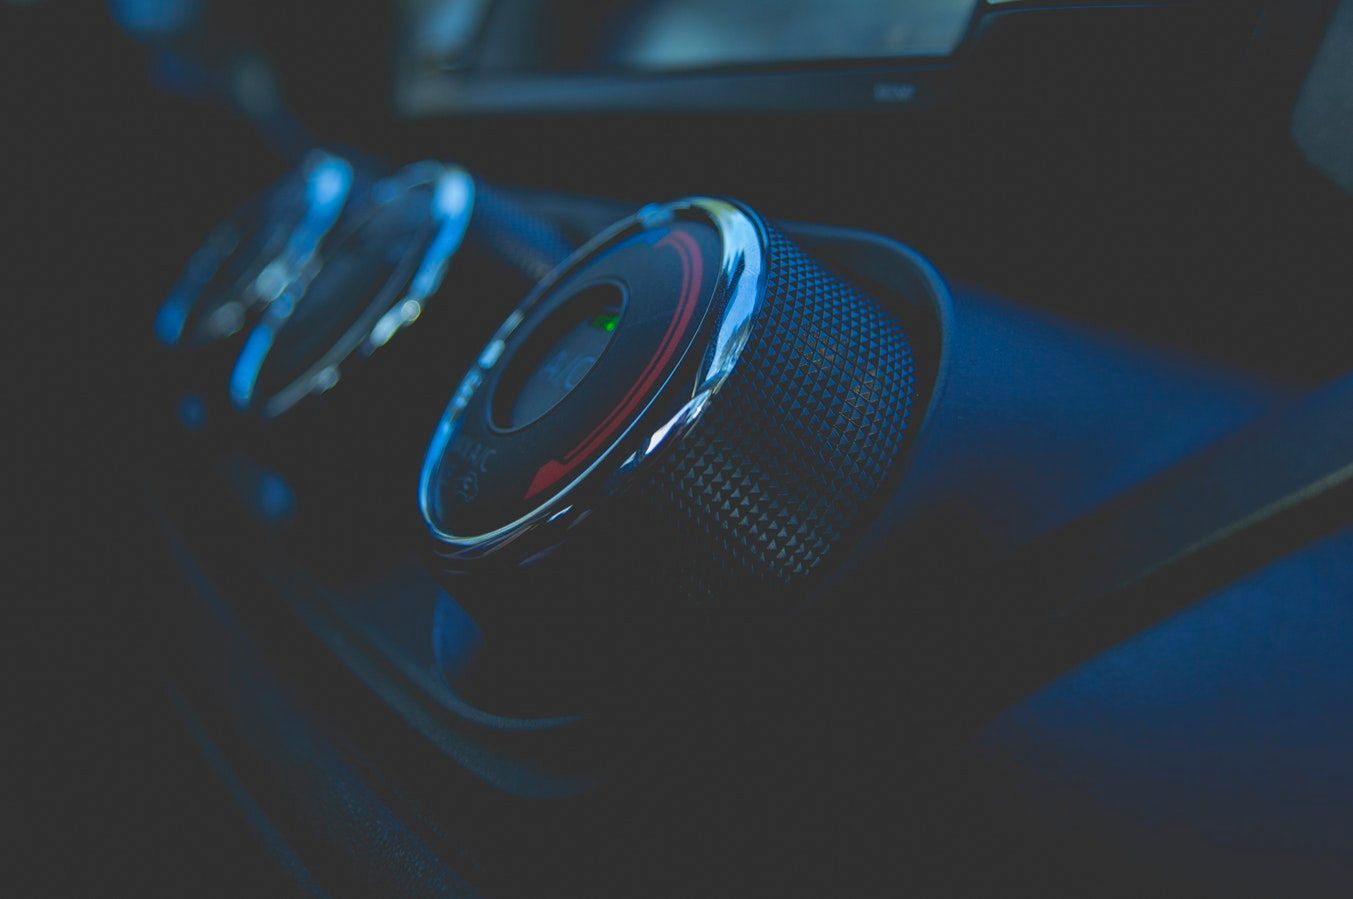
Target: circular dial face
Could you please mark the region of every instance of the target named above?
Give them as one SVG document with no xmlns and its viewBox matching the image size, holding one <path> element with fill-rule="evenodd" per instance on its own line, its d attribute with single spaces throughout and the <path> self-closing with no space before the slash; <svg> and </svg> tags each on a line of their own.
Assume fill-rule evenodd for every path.
<svg viewBox="0 0 1353 899">
<path fill-rule="evenodd" d="M 615 282 L 601 282 L 569 296 L 547 316 L 513 355 L 493 393 L 491 403 L 491 422 L 501 430 L 509 431 L 524 427 L 538 420 L 580 384 L 609 346 L 623 314 L 625 297 L 623 289 Z"/>
<path fill-rule="evenodd" d="M 325 253 L 323 264 L 278 332 L 258 372 L 254 393 L 262 399 L 274 396 L 304 376 L 349 335 L 359 335 L 352 348 L 403 291 L 432 235 L 434 220 L 432 205 L 436 187 L 430 182 L 410 187 L 396 198 L 375 208 L 366 219 L 337 240 L 333 248 Z"/>
<path fill-rule="evenodd" d="M 197 297 L 187 316 L 183 336 L 187 343 L 195 345 L 222 339 L 235 333 L 244 325 L 247 310 L 257 299 L 252 293 L 252 283 L 264 266 L 281 252 L 288 238 L 302 222 L 308 209 L 303 179 L 289 178 L 262 199 L 253 203 L 213 233 L 208 251 L 216 261 L 211 274 L 197 291 Z"/>
<path fill-rule="evenodd" d="M 489 534 L 528 515 L 568 487 L 607 454 L 652 403 L 687 355 L 705 320 L 718 276 L 723 244 L 717 229 L 703 221 L 681 220 L 632 233 L 578 266 L 522 312 L 525 318 L 502 339 L 501 351 L 468 396 L 439 458 L 433 460 L 425 495 L 426 513 L 441 533 L 466 538 Z M 668 392 L 674 412 L 691 391 Z"/>
</svg>

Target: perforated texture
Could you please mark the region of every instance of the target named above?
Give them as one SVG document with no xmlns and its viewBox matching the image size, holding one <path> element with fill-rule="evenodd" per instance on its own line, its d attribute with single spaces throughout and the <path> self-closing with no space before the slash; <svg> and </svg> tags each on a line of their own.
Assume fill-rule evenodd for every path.
<svg viewBox="0 0 1353 899">
<path fill-rule="evenodd" d="M 690 430 L 666 448 L 616 496 L 578 525 L 549 556 L 513 573 L 489 568 L 459 595 L 491 629 L 532 632 L 544 623 L 558 646 L 628 646 L 638 664 L 648 656 L 654 629 L 667 635 L 716 624 L 728 611 L 774 611 L 788 606 L 867 520 L 874 504 L 885 495 L 905 447 L 914 402 L 915 366 L 905 328 L 877 299 L 826 270 L 775 229 L 767 225 L 766 282 L 746 343 L 730 374 Z"/>
<path fill-rule="evenodd" d="M 680 559 L 665 575 L 680 592 L 708 595 L 752 586 L 799 583 L 816 573 L 863 516 L 883 486 L 902 449 L 913 404 L 915 363 L 903 326 L 873 298 L 825 270 L 779 232 L 770 227 L 767 289 L 741 357 L 699 422 L 652 470 L 650 483 L 635 484 L 634 526 L 662 530 Z"/>
<path fill-rule="evenodd" d="M 573 246 L 555 226 L 525 209 L 511 199 L 481 181 L 477 181 L 475 202 L 469 229 L 469 238 L 487 250 L 512 269 L 524 275 L 532 282 L 539 281 L 572 252 Z"/>
</svg>

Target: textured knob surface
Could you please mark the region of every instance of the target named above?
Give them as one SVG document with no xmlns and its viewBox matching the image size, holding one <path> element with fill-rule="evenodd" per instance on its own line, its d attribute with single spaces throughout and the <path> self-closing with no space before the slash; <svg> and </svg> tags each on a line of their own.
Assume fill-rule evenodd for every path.
<svg viewBox="0 0 1353 899">
<path fill-rule="evenodd" d="M 805 578 L 817 569 L 852 528 L 881 489 L 900 452 L 913 405 L 914 365 L 904 329 L 875 300 L 823 268 L 773 227 L 768 227 L 768 275 L 764 297 L 742 357 L 702 420 L 653 471 L 646 505 L 653 520 L 667 520 L 689 546 L 684 553 L 710 574 L 699 581 L 723 579 L 729 565 L 760 580 L 788 583 Z"/>
<path fill-rule="evenodd" d="M 811 578 L 866 517 L 901 455 L 913 405 L 914 365 L 905 329 L 876 299 L 825 269 L 752 211 L 725 201 L 695 199 L 648 209 L 597 238 L 548 277 L 512 316 L 457 391 L 428 452 L 421 488 L 423 512 L 450 570 L 496 572 L 480 582 L 513 594 L 505 567 L 549 573 L 564 590 L 543 591 L 556 609 L 562 592 L 606 605 L 626 591 L 659 597 L 665 603 L 756 594 L 775 597 Z M 538 381 L 554 369 L 584 372 L 575 383 L 559 384 L 557 404 L 528 426 L 508 428 L 492 418 L 512 383 Z M 600 317 L 616 333 L 586 366 L 568 368 L 581 315 L 569 312 L 600 285 L 614 285 L 615 310 Z M 538 365 L 529 378 L 509 372 Z"/>
</svg>

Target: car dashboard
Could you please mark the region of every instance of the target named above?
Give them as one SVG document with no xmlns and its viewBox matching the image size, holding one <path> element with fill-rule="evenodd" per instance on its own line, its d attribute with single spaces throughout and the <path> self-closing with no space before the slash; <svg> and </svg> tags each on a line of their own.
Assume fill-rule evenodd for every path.
<svg viewBox="0 0 1353 899">
<path fill-rule="evenodd" d="M 210 881 L 229 892 L 412 895 L 1342 894 L 1347 891 L 1353 564 L 1353 388 L 1346 323 L 1353 275 L 1349 48 L 1353 3 L 946 0 L 818 2 L 407 0 L 350 11 L 307 4 L 116 3 L 78 30 L 43 3 L 18 11 L 144 76 L 107 104 L 103 154 L 120 166 L 120 192 L 74 180 L 106 248 L 80 273 L 116 362 L 91 369 L 85 393 L 116 470 L 70 474 L 113 563 L 83 575 L 112 620 L 127 681 L 102 687 L 162 748 L 127 751 L 138 780 L 118 796 L 166 795 L 135 861 L 182 849 L 192 874 L 141 873 L 147 892 Z"/>
</svg>

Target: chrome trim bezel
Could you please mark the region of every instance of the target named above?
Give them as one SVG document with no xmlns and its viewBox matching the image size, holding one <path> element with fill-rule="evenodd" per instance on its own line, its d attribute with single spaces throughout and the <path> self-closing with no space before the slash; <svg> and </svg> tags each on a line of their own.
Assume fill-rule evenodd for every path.
<svg viewBox="0 0 1353 899">
<path fill-rule="evenodd" d="M 440 556 L 453 566 L 500 560 L 519 566 L 531 565 L 555 549 L 571 529 L 591 514 L 604 499 L 621 491 L 636 474 L 698 424 L 703 413 L 733 371 L 746 344 L 766 286 L 768 242 L 765 226 L 755 212 L 727 199 L 696 197 L 648 206 L 597 235 L 547 275 L 506 319 L 459 385 L 442 416 L 426 453 L 419 480 L 419 507 Z M 439 528 L 432 512 L 433 480 L 468 402 L 501 360 L 509 339 L 543 297 L 595 256 L 640 232 L 687 216 L 712 224 L 721 237 L 722 254 L 707 315 L 718 314 L 708 349 L 690 347 L 672 374 L 689 368 L 693 357 L 700 358 L 687 400 L 676 414 L 656 423 L 651 401 L 632 423 L 588 467 L 527 514 L 491 532 L 469 536 L 454 535 Z M 653 396 L 672 390 L 675 380 L 670 377 Z M 701 322 L 697 333 L 709 333 L 708 322 Z"/>
<path fill-rule="evenodd" d="M 242 348 L 230 380 L 230 399 L 240 410 L 252 410 L 265 419 L 278 418 L 308 396 L 324 392 L 339 383 L 342 366 L 355 354 L 365 359 L 386 344 L 396 332 L 418 320 L 428 299 L 440 288 L 450 263 L 465 240 L 474 206 L 475 186 L 473 177 L 461 167 L 434 162 L 414 163 L 372 186 L 371 200 L 363 207 L 362 214 L 335 237 L 335 244 L 366 225 L 384 205 L 396 201 L 405 191 L 433 184 L 433 232 L 411 275 L 400 269 L 374 294 L 370 306 L 377 305 L 382 297 L 395 294 L 384 307 L 387 311 L 372 320 L 366 310 L 311 367 L 272 395 L 261 400 L 255 396 L 254 387 L 277 334 L 282 330 L 323 264 L 322 254 L 273 302 Z"/>
<path fill-rule="evenodd" d="M 270 196 L 291 178 L 299 177 L 304 188 L 306 207 L 300 219 L 276 249 L 253 261 L 245 274 L 228 289 L 234 295 L 222 308 L 234 304 L 242 318 L 257 307 L 265 307 L 278 297 L 309 265 L 321 243 L 333 228 L 353 194 L 354 169 L 346 159 L 322 150 L 313 150 L 305 157 L 299 168 L 249 205 L 216 227 L 190 259 L 184 271 L 157 312 L 155 322 L 156 337 L 167 346 L 180 346 L 183 341 L 185 327 L 201 297 L 201 292 L 230 251 L 223 245 L 234 242 L 225 237 L 246 211 L 257 208 L 254 204 L 267 205 Z M 225 339 L 219 337 L 214 340 L 198 341 L 197 346 Z M 227 337 L 239 332 L 237 326 Z"/>
</svg>

